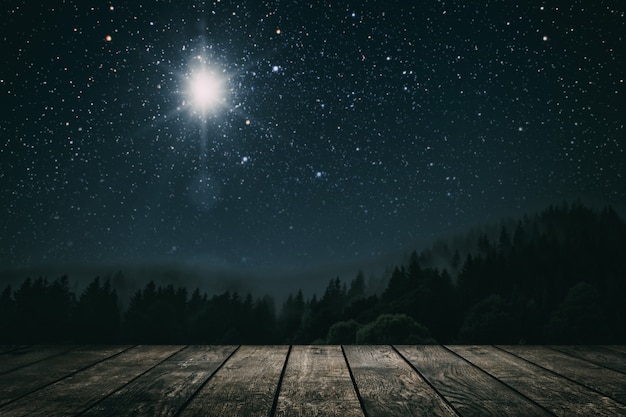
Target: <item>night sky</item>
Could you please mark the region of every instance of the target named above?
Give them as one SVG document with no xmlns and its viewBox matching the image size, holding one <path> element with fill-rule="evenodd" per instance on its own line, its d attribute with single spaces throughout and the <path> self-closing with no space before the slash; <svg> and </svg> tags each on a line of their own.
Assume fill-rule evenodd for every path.
<svg viewBox="0 0 626 417">
<path fill-rule="evenodd" d="M 624 71 L 625 5 L 623 1 L 447 1 L 106 1 L 59 0 L 42 2 L 8 1 L 1 5 L 0 130 L 0 266 L 14 268 L 50 264 L 192 264 L 231 269 L 279 268 L 353 262 L 395 251 L 409 250 L 435 237 L 573 198 L 620 206 L 626 204 Z"/>
</svg>

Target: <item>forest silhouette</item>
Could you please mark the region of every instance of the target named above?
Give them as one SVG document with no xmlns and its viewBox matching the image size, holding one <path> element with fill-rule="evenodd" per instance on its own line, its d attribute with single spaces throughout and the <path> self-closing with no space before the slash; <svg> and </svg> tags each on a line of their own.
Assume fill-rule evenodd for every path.
<svg viewBox="0 0 626 417">
<path fill-rule="evenodd" d="M 254 297 L 231 292 L 211 295 L 171 285 L 158 286 L 152 281 L 132 296 L 127 306 L 122 306 L 112 282 L 124 282 L 123 273 L 113 278 L 94 278 L 81 294 L 71 292 L 69 277 L 26 279 L 17 288 L 5 287 L 0 296 L 0 343 L 134 343 L 235 344 L 388 344 L 445 343 L 558 344 L 626 343 L 626 237 L 626 224 L 612 208 L 593 211 L 579 203 L 552 206 L 537 214 L 502 223 L 496 233 L 472 232 L 456 243 L 441 242 L 419 253 L 412 252 L 403 264 L 393 267 L 381 286 L 367 280 L 361 271 L 348 284 L 336 278 L 330 280 L 323 294 L 306 297 L 301 290 L 291 293 L 278 309 L 272 296 Z"/>
</svg>

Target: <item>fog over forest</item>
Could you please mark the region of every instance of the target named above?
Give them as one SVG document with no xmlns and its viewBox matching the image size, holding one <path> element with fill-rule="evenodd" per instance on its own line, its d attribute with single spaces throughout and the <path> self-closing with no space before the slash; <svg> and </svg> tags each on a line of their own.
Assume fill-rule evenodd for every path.
<svg viewBox="0 0 626 417">
<path fill-rule="evenodd" d="M 211 295 L 228 291 L 257 296 L 270 295 L 280 302 L 290 293 L 301 289 L 306 296 L 322 293 L 330 279 L 339 278 L 347 283 L 360 272 L 364 274 L 372 293 L 383 291 L 395 265 L 407 262 L 411 253 L 415 251 L 426 256 L 427 266 L 447 270 L 454 281 L 459 271 L 451 265 L 453 252 L 458 249 L 463 261 L 467 254 L 477 253 L 477 243 L 480 236 L 485 235 L 494 240 L 498 239 L 502 226 L 513 230 L 519 219 L 532 213 L 521 211 L 490 222 L 477 224 L 472 227 L 451 231 L 443 235 L 431 236 L 420 239 L 415 245 L 383 254 L 357 257 L 350 260 L 266 268 L 247 267 L 239 264 L 232 265 L 222 261 L 203 261 L 195 259 L 184 262 L 147 262 L 99 264 L 95 263 L 44 263 L 20 267 L 0 269 L 0 286 L 11 285 L 15 287 L 27 277 L 45 277 L 50 279 L 65 275 L 69 277 L 72 290 L 79 295 L 94 277 L 110 278 L 113 286 L 117 290 L 121 303 L 125 305 L 135 291 L 142 289 L 148 282 L 153 281 L 158 285 L 172 285 L 176 287 L 197 288 Z M 611 207 L 622 219 L 626 218 L 626 206 Z M 598 211 L 606 207 L 600 203 L 591 204 L 586 202 L 586 206 Z M 537 207 L 538 213 L 548 205 Z"/>
<path fill-rule="evenodd" d="M 355 270 L 349 265 L 325 271 L 294 271 L 289 275 L 240 275 L 229 273 L 204 275 L 202 269 L 169 267 L 133 268 L 90 277 L 44 274 L 11 279 L 5 286 L 0 299 L 0 334 L 6 343 L 73 341 L 160 343 L 575 343 L 623 343 L 626 339 L 624 325 L 626 290 L 626 222 L 611 206 L 596 211 L 577 203 L 549 207 L 540 212 L 478 228 L 452 238 L 439 240 L 421 251 L 397 255 L 396 264 L 380 263 L 379 257 Z"/>
</svg>

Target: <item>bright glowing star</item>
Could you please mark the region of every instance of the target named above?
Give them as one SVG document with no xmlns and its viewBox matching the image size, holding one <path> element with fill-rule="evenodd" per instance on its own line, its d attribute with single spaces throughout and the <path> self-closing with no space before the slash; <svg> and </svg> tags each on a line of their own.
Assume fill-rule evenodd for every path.
<svg viewBox="0 0 626 417">
<path fill-rule="evenodd" d="M 246 125 L 250 125 L 251 123 L 250 119 L 246 119 L 245 122 Z"/>
<path fill-rule="evenodd" d="M 105 37 L 105 41 L 110 42 L 112 40 L 112 36 L 110 35 L 106 35 Z"/>
<path fill-rule="evenodd" d="M 200 70 L 193 73 L 190 78 L 188 88 L 192 107 L 198 111 L 204 113 L 208 111 L 215 110 L 223 101 L 223 80 L 218 77 L 213 73 L 206 70 Z"/>
<path fill-rule="evenodd" d="M 546 36 L 544 35 L 542 39 L 544 40 L 542 41 L 548 41 L 548 36 Z"/>
<path fill-rule="evenodd" d="M 276 34 L 279 34 L 277 35 L 281 34 L 281 29 L 279 28 L 276 29 Z"/>
</svg>

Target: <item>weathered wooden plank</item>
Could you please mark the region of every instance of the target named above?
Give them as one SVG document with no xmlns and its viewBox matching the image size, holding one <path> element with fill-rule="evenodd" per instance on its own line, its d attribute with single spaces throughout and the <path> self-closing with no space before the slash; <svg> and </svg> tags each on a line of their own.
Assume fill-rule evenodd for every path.
<svg viewBox="0 0 626 417">
<path fill-rule="evenodd" d="M 573 345 L 569 345 L 565 346 L 549 346 L 552 348 L 583 359 L 601 366 L 606 367 L 626 374 L 626 353 L 614 350 L 601 346 Z"/>
<path fill-rule="evenodd" d="M 12 350 L 0 355 L 0 374 L 2 374 L 21 367 L 67 352 L 79 346 L 59 345 L 51 345 L 49 346 L 30 346 Z"/>
<path fill-rule="evenodd" d="M 0 406 L 8 403 L 36 390 L 46 386 L 107 358 L 129 348 L 129 346 L 87 347 L 80 348 L 46 359 L 4 374 L 0 376 Z"/>
<path fill-rule="evenodd" d="M 340 346 L 293 346 L 287 365 L 279 396 L 275 415 L 281 417 L 327 416 L 350 417 L 354 416 L 363 417 L 363 413 L 342 351 Z"/>
<path fill-rule="evenodd" d="M 16 350 L 26 348 L 30 346 L 28 345 L 0 345 L 0 355 Z"/>
<path fill-rule="evenodd" d="M 609 345 L 605 347 L 624 353 L 626 353 L 626 345 Z"/>
<path fill-rule="evenodd" d="M 95 405 L 82 415 L 91 417 L 98 416 L 114 416 L 131 415 L 136 417 L 171 416 L 175 415 L 183 405 L 227 358 L 237 348 L 234 346 L 190 346 L 176 354 Z"/>
<path fill-rule="evenodd" d="M 511 354 L 489 346 L 449 346 L 448 348 L 497 378 L 558 416 L 569 417 L 603 416 L 610 417 L 621 415 L 626 415 L 626 407 L 612 399 L 592 391 Z"/>
<path fill-rule="evenodd" d="M 457 416 L 456 412 L 433 390 L 405 360 L 395 352 L 391 346 L 345 346 L 344 351 L 357 386 L 366 412 L 368 417 L 419 416 Z"/>
<path fill-rule="evenodd" d="M 556 373 L 593 389 L 626 405 L 626 375 L 565 354 L 542 346 L 500 346 L 500 348 L 516 355 Z"/>
<path fill-rule="evenodd" d="M 5 417 L 30 416 L 28 417 L 75 416 L 84 411 L 101 399 L 129 382 L 180 350 L 183 346 L 137 346 L 105 361 L 99 363 L 71 376 L 39 390 L 0 409 L 0 413 Z"/>
<path fill-rule="evenodd" d="M 434 388 L 444 396 L 462 416 L 550 416 L 551 414 L 521 395 L 490 376 L 478 368 L 440 346 L 397 346 L 398 351 L 431 383 Z"/>
<path fill-rule="evenodd" d="M 39 346 L 22 350 L 16 361 L 8 361 L 9 353 L 0 355 L 0 366 L 19 366 L 0 375 L 0 414 L 7 417 L 22 415 L 118 415 L 157 416 L 176 415 L 183 406 L 182 415 L 223 416 L 270 416 L 273 402 L 276 416 L 363 416 L 362 406 L 368 416 L 454 415 L 455 409 L 463 416 L 481 415 L 516 415 L 601 416 L 626 415 L 626 404 L 620 399 L 626 389 L 625 354 L 613 347 L 555 346 L 551 348 L 510 346 L 496 347 L 449 346 L 450 351 L 440 346 L 397 347 L 408 363 L 389 346 L 345 346 L 301 346 L 294 347 L 286 365 L 288 346 L 268 347 L 243 346 L 227 360 L 235 347 L 213 346 L 169 346 L 136 347 L 121 354 L 127 347 L 83 347 L 63 353 L 69 346 Z M 360 393 L 361 405 L 354 388 L 354 380 Z M 282 370 L 285 376 L 277 393 Z"/>
<path fill-rule="evenodd" d="M 197 416 L 216 417 L 228 416 L 267 417 L 270 413 L 280 377 L 288 351 L 288 346 L 242 346 L 235 353 L 208 381 L 182 411 L 181 417 Z"/>
</svg>

